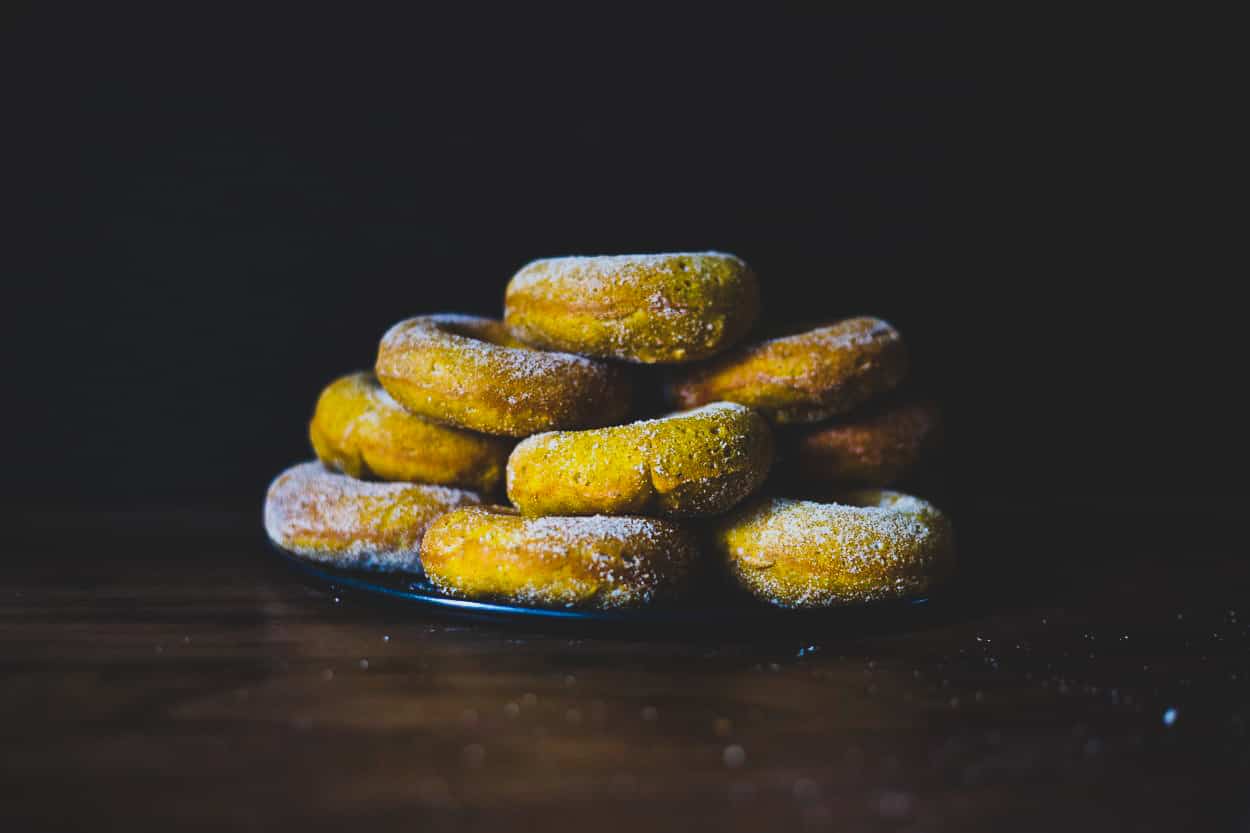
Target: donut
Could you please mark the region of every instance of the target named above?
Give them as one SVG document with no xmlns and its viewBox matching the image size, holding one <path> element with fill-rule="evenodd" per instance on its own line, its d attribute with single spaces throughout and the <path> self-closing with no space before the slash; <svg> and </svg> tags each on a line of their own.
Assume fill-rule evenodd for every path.
<svg viewBox="0 0 1250 833">
<path fill-rule="evenodd" d="M 738 404 L 723 402 L 659 418 L 613 427 L 580 431 L 543 433 L 524 440 L 515 448 L 507 463 L 507 496 L 526 515 L 636 514 L 687 517 L 719 514 L 742 500 L 764 481 L 773 458 L 773 439 L 766 421 L 752 410 Z"/>
<path fill-rule="evenodd" d="M 793 335 L 770 339 L 738 348 L 673 378 L 667 387 L 668 399 L 680 407 L 691 408 L 711 401 L 726 400 L 748 405 L 778 423 L 810 423 L 848 412 L 869 399 L 896 387 L 907 371 L 907 354 L 899 333 L 889 324 L 877 318 L 857 317 Z"/>
<path fill-rule="evenodd" d="M 698 552 L 692 536 L 670 520 L 627 516 L 525 517 L 509 507 L 484 506 L 459 508 L 437 519 L 426 533 L 421 550 L 426 578 L 443 593 L 458 598 L 551 607 L 609 609 L 644 605 L 657 598 L 674 594 L 686 580 Z"/>
<path fill-rule="evenodd" d="M 321 393 L 309 428 L 310 440 L 319 459 L 327 466 L 354 477 L 458 486 L 488 493 L 498 488 L 511 447 L 510 441 L 436 423 L 406 411 L 383 389 L 371 372 L 358 372 L 338 378 Z"/>
<path fill-rule="evenodd" d="M 481 503 L 481 498 L 472 491 L 424 484 L 361 481 L 325 468 L 319 461 L 302 463 L 283 472 L 270 485 L 264 505 L 264 524 L 268 537 L 279 547 L 309 559 L 344 568 L 380 571 L 420 572 L 420 544 L 427 527 L 438 516 L 457 507 Z"/>
<path fill-rule="evenodd" d="M 757 499 L 719 520 L 713 529 L 711 546 L 740 585 L 757 598 L 776 606 L 791 608 L 819 608 L 881 600 L 904 598 L 925 592 L 952 569 L 954 557 L 952 525 L 938 509 L 926 501 L 897 492 L 882 490 L 866 490 L 847 494 L 841 503 L 822 503 L 776 498 Z"/>
<path fill-rule="evenodd" d="M 488 434 L 519 437 L 554 429 L 597 427 L 620 420 L 629 409 L 629 382 L 624 370 L 572 354 L 532 349 L 513 338 L 499 321 L 469 316 L 444 314 L 412 318 L 396 324 L 382 338 L 375 370 L 382 386 L 406 409 L 435 421 Z"/>
<path fill-rule="evenodd" d="M 743 337 L 759 315 L 759 289 L 755 274 L 745 262 L 730 254 L 706 252 L 641 255 L 554 258 L 537 260 L 526 265 L 510 280 L 505 293 L 505 323 L 519 339 L 540 347 L 636 363 L 675 363 L 695 361 L 718 353 Z"/>
<path fill-rule="evenodd" d="M 871 412 L 827 425 L 804 429 L 788 442 L 786 455 L 792 469 L 808 481 L 854 486 L 883 487 L 895 482 L 912 471 L 923 457 L 937 445 L 941 427 L 940 409 L 934 402 L 912 401 L 877 409 Z"/>
</svg>

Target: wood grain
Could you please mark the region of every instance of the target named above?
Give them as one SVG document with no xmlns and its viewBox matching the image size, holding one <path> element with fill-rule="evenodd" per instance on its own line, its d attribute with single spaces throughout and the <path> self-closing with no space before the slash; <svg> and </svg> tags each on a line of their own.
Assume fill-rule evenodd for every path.
<svg viewBox="0 0 1250 833">
<path fill-rule="evenodd" d="M 194 511 L 143 515 L 27 515 L 18 522 L 0 584 L 0 807 L 5 829 L 162 829 L 579 830 L 1234 830 L 1248 819 L 1250 634 L 1243 598 L 1250 570 L 1244 558 L 1209 555 L 1179 571 L 1148 553 L 1097 562 L 1075 557 L 1053 565 L 1054 580 L 1026 595 L 978 580 L 988 600 L 949 620 L 908 632 L 647 638 L 456 624 L 397 609 L 335 602 L 267 561 L 256 517 Z M 992 582 L 1015 581 L 1005 569 Z"/>
</svg>

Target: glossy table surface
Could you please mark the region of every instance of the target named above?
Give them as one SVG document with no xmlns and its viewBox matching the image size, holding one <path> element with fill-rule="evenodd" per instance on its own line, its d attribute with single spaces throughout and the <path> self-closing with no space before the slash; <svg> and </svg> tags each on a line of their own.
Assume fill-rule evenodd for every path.
<svg viewBox="0 0 1250 833">
<path fill-rule="evenodd" d="M 1129 543 L 1094 524 L 1078 535 L 1031 536 L 1007 546 L 1009 530 L 1029 528 L 1025 517 L 960 518 L 967 547 L 963 604 L 929 621 L 904 627 L 647 634 L 444 621 L 410 610 L 330 597 L 272 561 L 252 515 L 190 510 L 119 514 L 25 514 L 6 526 L 14 531 L 0 574 L 0 813 L 6 830 L 127 829 L 584 830 L 1250 830 L 1250 605 L 1250 564 L 1244 547 L 1136 537 Z"/>
</svg>

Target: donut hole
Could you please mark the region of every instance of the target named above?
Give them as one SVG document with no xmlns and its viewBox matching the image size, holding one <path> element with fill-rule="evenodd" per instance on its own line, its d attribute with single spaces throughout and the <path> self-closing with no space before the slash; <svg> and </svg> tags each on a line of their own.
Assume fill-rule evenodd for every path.
<svg viewBox="0 0 1250 833">
<path fill-rule="evenodd" d="M 492 320 L 441 320 L 438 325 L 442 330 L 451 335 L 505 347 L 531 349 L 514 338 L 500 322 Z"/>
<path fill-rule="evenodd" d="M 846 492 L 837 496 L 836 503 L 857 508 L 887 508 L 898 500 L 899 495 L 872 489 L 865 489 Z"/>
<path fill-rule="evenodd" d="M 515 507 L 491 504 L 473 507 L 477 510 L 484 514 L 512 517 L 520 517 L 521 513 Z"/>
</svg>

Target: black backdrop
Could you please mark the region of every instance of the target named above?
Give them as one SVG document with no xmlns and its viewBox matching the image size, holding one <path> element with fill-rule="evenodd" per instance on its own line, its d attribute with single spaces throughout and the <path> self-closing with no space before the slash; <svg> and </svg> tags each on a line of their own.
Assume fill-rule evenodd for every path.
<svg viewBox="0 0 1250 833">
<path fill-rule="evenodd" d="M 531 257 L 719 247 L 743 255 L 761 274 L 768 317 L 809 319 L 870 312 L 893 321 L 911 342 L 920 383 L 940 394 L 950 414 L 953 478 L 964 494 L 999 497 L 1195 495 L 1241 490 L 1245 442 L 1235 402 L 1241 351 L 1237 311 L 1223 288 L 1233 271 L 1186 235 L 1210 185 L 1205 137 L 1220 135 L 1194 89 L 1173 75 L 1179 56 L 1130 21 L 833 15 L 802 10 L 766 16 L 605 14 L 588 3 L 582 12 L 540 20 L 477 7 L 460 19 L 355 14 L 226 17 L 215 11 L 10 11 L 3 54 L 13 218 L 6 307 L 6 504 L 256 506 L 270 476 L 309 453 L 304 428 L 318 390 L 338 373 L 370 365 L 378 336 L 396 319 L 428 310 L 498 314 L 507 277 Z M 1170 36 L 1193 39 L 1192 22 Z"/>
</svg>

